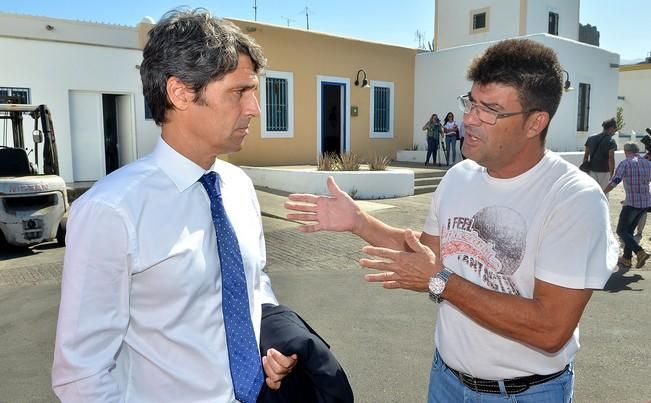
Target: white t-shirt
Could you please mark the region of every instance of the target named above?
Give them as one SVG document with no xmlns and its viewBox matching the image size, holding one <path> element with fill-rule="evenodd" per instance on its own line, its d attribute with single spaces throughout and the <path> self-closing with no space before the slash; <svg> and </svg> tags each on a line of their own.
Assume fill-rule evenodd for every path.
<svg viewBox="0 0 651 403">
<path fill-rule="evenodd" d="M 618 257 L 618 244 L 611 231 L 607 200 L 594 180 L 549 150 L 539 163 L 528 171 L 514 178 L 498 179 L 489 176 L 486 169 L 470 160 L 463 161 L 449 170 L 434 195 L 424 231 L 440 238 L 441 256 L 444 265 L 466 279 L 485 288 L 532 299 L 535 278 L 552 284 L 575 289 L 601 289 L 612 273 Z M 435 339 L 438 350 L 447 365 L 466 374 L 485 379 L 505 379 L 536 374 L 548 374 L 558 371 L 572 361 L 579 348 L 579 328 L 559 352 L 550 354 L 509 338 L 501 336 L 481 326 L 445 300 L 439 308 Z"/>
</svg>

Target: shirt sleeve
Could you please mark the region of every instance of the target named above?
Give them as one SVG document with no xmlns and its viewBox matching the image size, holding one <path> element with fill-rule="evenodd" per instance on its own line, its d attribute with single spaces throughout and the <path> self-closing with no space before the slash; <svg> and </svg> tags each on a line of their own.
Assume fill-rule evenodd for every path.
<svg viewBox="0 0 651 403">
<path fill-rule="evenodd" d="M 263 228 L 261 211 L 257 197 L 252 182 L 250 186 L 251 197 L 259 220 L 259 246 L 261 253 L 261 257 L 262 261 L 260 267 L 259 287 L 260 293 L 261 304 L 268 304 L 277 305 L 279 304 L 272 288 L 270 279 L 266 272 L 264 272 L 262 268 L 266 267 L 266 245 Z"/>
<path fill-rule="evenodd" d="M 602 289 L 616 266 L 619 246 L 611 230 L 607 199 L 597 187 L 581 188 L 572 186 L 560 193 L 557 202 L 553 204 L 551 212 L 544 225 L 536 258 L 535 275 L 540 280 L 564 287 L 576 289 Z"/>
<path fill-rule="evenodd" d="M 110 374 L 115 365 L 115 359 L 122 344 L 129 321 L 129 293 L 130 285 L 129 238 L 125 219 L 117 210 L 100 202 L 81 200 L 72 208 L 67 227 L 67 247 L 65 252 L 60 304 L 52 372 L 53 390 L 62 402 L 117 402 L 123 400 L 123 392 Z"/>
<path fill-rule="evenodd" d="M 614 173 L 612 178 L 610 179 L 609 183 L 612 187 L 616 187 L 622 180 L 625 173 L 626 163 L 625 165 L 626 160 L 620 162 L 617 167 Z"/>
</svg>

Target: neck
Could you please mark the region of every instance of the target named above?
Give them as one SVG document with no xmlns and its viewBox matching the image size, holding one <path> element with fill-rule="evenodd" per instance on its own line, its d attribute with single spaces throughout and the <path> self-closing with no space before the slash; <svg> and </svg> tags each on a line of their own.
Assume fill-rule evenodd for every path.
<svg viewBox="0 0 651 403">
<path fill-rule="evenodd" d="M 207 150 L 201 147 L 201 144 L 195 141 L 190 141 L 190 139 L 185 129 L 170 122 L 162 125 L 162 139 L 172 148 L 180 154 L 187 158 L 205 170 L 209 169 L 214 163 L 218 155 L 207 152 Z"/>
</svg>

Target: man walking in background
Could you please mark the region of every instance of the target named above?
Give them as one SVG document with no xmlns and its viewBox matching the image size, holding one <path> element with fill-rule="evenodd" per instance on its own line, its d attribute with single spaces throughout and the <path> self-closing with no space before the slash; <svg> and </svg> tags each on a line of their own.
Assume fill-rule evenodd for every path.
<svg viewBox="0 0 651 403">
<path fill-rule="evenodd" d="M 625 196 L 616 231 L 624 244 L 623 256 L 618 260 L 621 266 L 628 268 L 632 266 L 631 258 L 633 253 L 637 254 L 636 268 L 641 268 L 650 256 L 639 244 L 634 236 L 634 231 L 640 219 L 651 204 L 651 195 L 649 191 L 649 183 L 651 179 L 651 161 L 639 156 L 639 148 L 634 142 L 624 144 L 624 151 L 626 159 L 619 164 L 612 178 L 603 191 L 607 194 L 620 183 L 624 183 Z"/>
<path fill-rule="evenodd" d="M 602 123 L 603 132 L 590 136 L 586 141 L 583 162 L 589 162 L 589 175 L 597 181 L 602 189 L 606 187 L 614 173 L 615 162 L 614 153 L 617 149 L 616 141 L 611 137 L 615 134 L 617 125 L 615 118 L 611 118 Z"/>
</svg>

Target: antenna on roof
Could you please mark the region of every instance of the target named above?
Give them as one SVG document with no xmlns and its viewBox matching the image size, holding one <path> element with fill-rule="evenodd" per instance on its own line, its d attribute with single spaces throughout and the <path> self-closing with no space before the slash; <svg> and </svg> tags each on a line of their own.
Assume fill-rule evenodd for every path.
<svg viewBox="0 0 651 403">
<path fill-rule="evenodd" d="M 286 21 L 288 27 L 290 26 L 290 22 L 295 22 L 295 20 L 291 18 L 287 17 L 281 16 L 282 19 Z"/>
<path fill-rule="evenodd" d="M 306 19 L 306 29 L 308 30 L 310 29 L 309 24 L 309 13 L 311 10 L 306 6 L 301 12 L 301 13 L 305 13 Z"/>
</svg>

